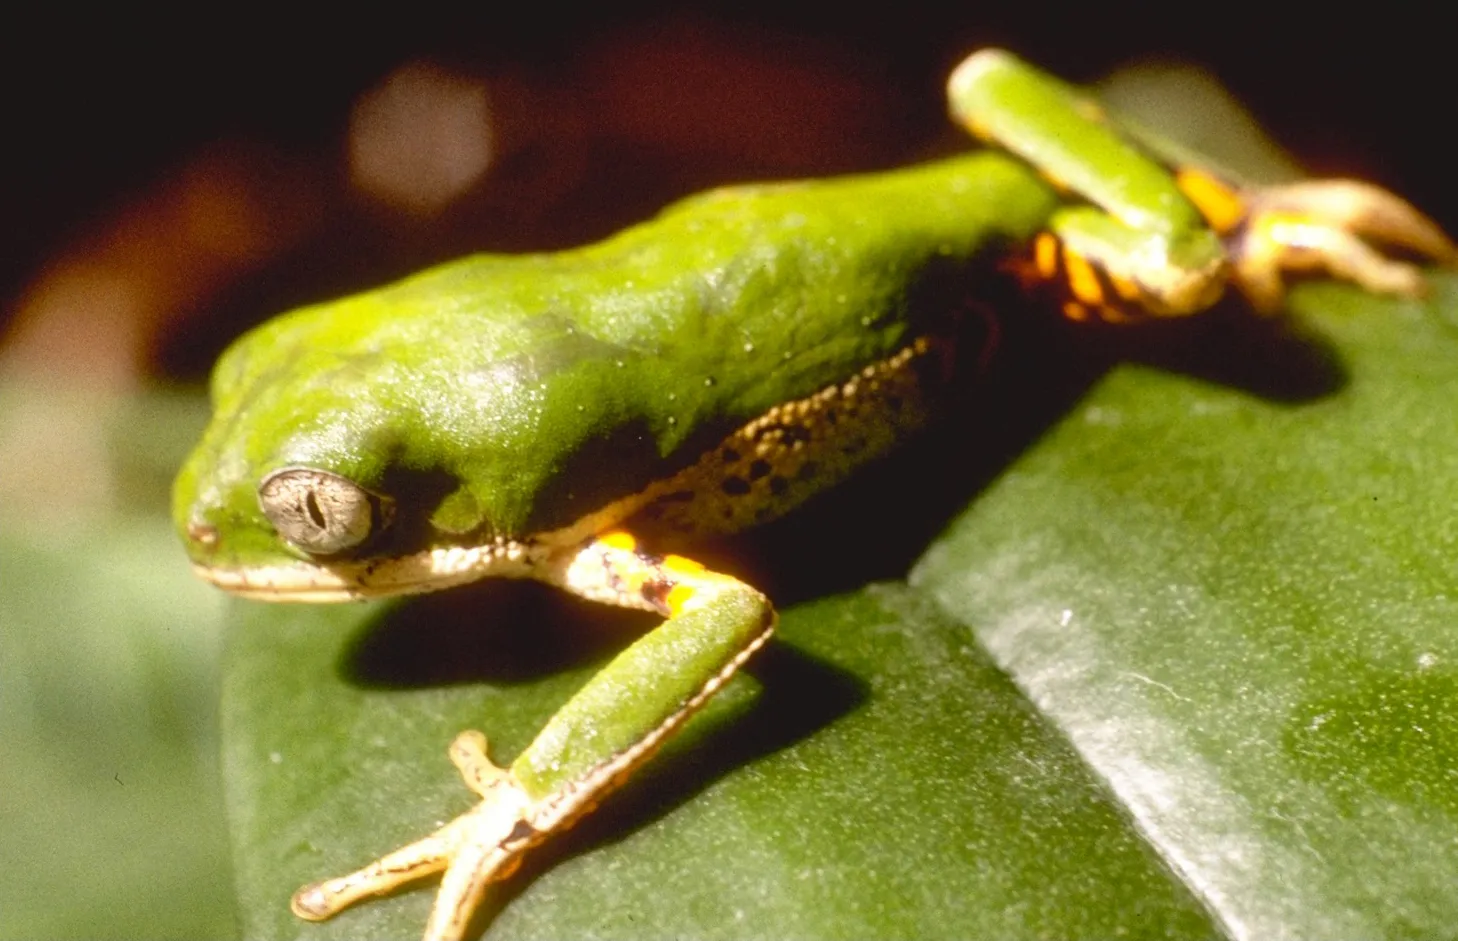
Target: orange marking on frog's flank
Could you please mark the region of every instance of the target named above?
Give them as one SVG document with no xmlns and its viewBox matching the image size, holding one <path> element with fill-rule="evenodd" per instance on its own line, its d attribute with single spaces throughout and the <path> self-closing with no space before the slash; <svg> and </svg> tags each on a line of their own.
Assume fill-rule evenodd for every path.
<svg viewBox="0 0 1458 941">
<path fill-rule="evenodd" d="M 1142 297 L 1142 291 L 1138 284 L 1130 278 L 1117 275 L 1109 274 L 1109 280 L 1121 298 L 1126 301 L 1136 301 Z"/>
<path fill-rule="evenodd" d="M 1091 306 L 1101 306 L 1105 300 L 1102 286 L 1092 265 L 1080 255 L 1070 251 L 1064 251 L 1064 262 L 1069 286 L 1075 298 Z"/>
<path fill-rule="evenodd" d="M 1082 322 L 1089 319 L 1089 313 L 1086 307 L 1072 300 L 1063 302 L 1062 309 L 1063 316 L 1071 321 Z"/>
<path fill-rule="evenodd" d="M 1057 238 L 1049 232 L 1039 233 L 1034 242 L 1034 262 L 1035 268 L 1039 275 L 1045 279 L 1050 280 L 1056 276 L 1059 265 L 1059 244 Z"/>
<path fill-rule="evenodd" d="M 1204 171 L 1195 169 L 1181 169 L 1176 175 L 1177 185 L 1187 198 L 1191 200 L 1217 234 L 1224 235 L 1236 228 L 1246 216 L 1247 207 L 1236 190 Z"/>
<path fill-rule="evenodd" d="M 598 539 L 600 543 L 611 548 L 626 551 L 635 551 L 637 547 L 637 540 L 631 534 L 624 531 L 613 531 L 601 535 Z"/>
<path fill-rule="evenodd" d="M 685 606 L 697 594 L 697 589 L 691 585 L 681 583 L 674 586 L 667 594 L 664 599 L 664 603 L 668 610 L 670 617 L 675 617 L 682 613 Z"/>
</svg>

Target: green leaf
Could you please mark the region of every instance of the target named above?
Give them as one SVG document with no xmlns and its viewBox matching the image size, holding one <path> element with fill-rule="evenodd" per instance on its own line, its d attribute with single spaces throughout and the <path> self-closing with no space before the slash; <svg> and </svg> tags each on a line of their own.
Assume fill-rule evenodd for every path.
<svg viewBox="0 0 1458 941">
<path fill-rule="evenodd" d="M 1301 291 L 1291 323 L 1259 324 L 1238 313 L 1147 331 L 1062 335 L 1076 347 L 1018 356 L 980 392 L 983 408 L 903 460 L 769 530 L 756 546 L 730 545 L 729 563 L 785 602 L 780 640 L 640 778 L 497 889 L 486 913 L 490 937 L 871 936 L 1112 937 L 1453 936 L 1458 919 L 1458 771 L 1454 567 L 1458 413 L 1446 400 L 1458 374 L 1457 285 L 1446 278 L 1433 309 L 1324 285 Z M 444 747 L 461 727 L 483 727 L 499 760 L 511 758 L 592 669 L 648 624 L 523 584 L 487 585 L 397 605 L 316 608 L 238 603 L 230 636 L 224 706 L 226 769 L 247 937 L 413 936 L 425 922 L 431 887 L 366 904 L 316 927 L 289 916 L 286 899 L 299 884 L 359 866 L 469 806 Z M 900 569 L 947 498 L 963 507 L 904 584 L 858 585 Z M 1100 372 L 1108 349 L 1144 361 Z"/>
<path fill-rule="evenodd" d="M 1178 937 L 1214 934 L 1197 901 L 1172 880 L 1073 753 L 957 627 L 900 586 L 882 586 L 795 607 L 784 615 L 782 641 L 755 666 L 755 682 L 739 681 L 649 773 L 503 887 L 492 937 L 739 937 L 772 933 L 797 937 L 936 936 L 976 934 L 999 937 L 1112 936 L 1151 925 Z M 424 925 L 430 890 L 362 906 L 318 927 L 295 921 L 283 903 L 306 880 L 356 866 L 469 804 L 444 756 L 444 744 L 462 727 L 484 724 L 507 756 L 521 748 L 591 667 L 538 675 L 545 663 L 519 663 L 522 642 L 498 664 L 492 644 L 507 626 L 589 618 L 589 610 L 510 590 L 476 593 L 475 604 L 417 603 L 404 608 L 240 609 L 225 703 L 228 764 L 247 937 L 408 937 Z M 448 656 L 455 669 L 491 680 L 407 690 L 368 689 L 378 665 L 419 656 L 423 647 Z M 564 636 L 546 627 L 554 647 Z"/>
<path fill-rule="evenodd" d="M 0 379 L 0 547 L 0 824 L 0 938 L 230 938 L 236 931 L 221 787 L 216 761 L 221 598 L 191 575 L 165 515 L 165 488 L 178 459 L 206 416 L 201 402 L 160 396 L 126 400 L 6 376 Z"/>
<path fill-rule="evenodd" d="M 1118 369 L 957 521 L 918 567 L 912 580 L 966 625 L 1109 786 L 1152 845 L 1235 936 L 1454 937 L 1458 906 L 1451 875 L 1458 870 L 1458 604 L 1453 495 L 1458 489 L 1458 412 L 1449 400 L 1458 378 L 1454 280 L 1441 281 L 1441 314 L 1327 285 L 1301 293 L 1298 309 L 1314 343 L 1330 344 L 1337 388 L 1285 403 L 1144 368 Z"/>
</svg>

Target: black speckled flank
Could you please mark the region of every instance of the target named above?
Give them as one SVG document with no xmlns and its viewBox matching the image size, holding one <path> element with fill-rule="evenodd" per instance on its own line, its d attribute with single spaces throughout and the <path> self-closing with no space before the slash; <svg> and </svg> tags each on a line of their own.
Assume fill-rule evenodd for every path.
<svg viewBox="0 0 1458 941">
<path fill-rule="evenodd" d="M 921 337 L 898 353 L 808 397 L 779 405 L 737 430 L 690 467 L 651 489 L 648 503 L 626 525 L 635 533 L 658 531 L 686 535 L 709 535 L 735 532 L 777 518 L 820 491 L 835 485 L 863 464 L 883 454 L 924 425 L 931 415 L 931 398 L 945 371 L 941 367 L 949 341 Z"/>
</svg>

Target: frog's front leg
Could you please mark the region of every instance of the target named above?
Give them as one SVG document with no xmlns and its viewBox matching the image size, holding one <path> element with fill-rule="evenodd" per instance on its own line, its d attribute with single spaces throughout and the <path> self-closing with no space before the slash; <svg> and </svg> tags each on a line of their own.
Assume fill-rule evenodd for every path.
<svg viewBox="0 0 1458 941">
<path fill-rule="evenodd" d="M 487 759 L 485 736 L 472 730 L 461 733 L 450 748 L 451 758 L 481 803 L 427 837 L 400 849 L 351 874 L 304 887 L 293 897 L 293 912 L 309 920 L 323 920 L 361 899 L 389 892 L 402 884 L 443 871 L 443 879 L 425 934 L 426 939 L 462 938 L 489 885 L 515 872 L 524 851 L 565 829 L 635 771 L 769 639 L 777 617 L 768 599 L 748 585 L 679 556 L 655 557 L 641 552 L 630 535 L 615 531 L 549 560 L 540 577 L 591 600 L 660 612 L 666 620 L 615 658 L 554 715 L 530 746 L 505 770 Z"/>
</svg>

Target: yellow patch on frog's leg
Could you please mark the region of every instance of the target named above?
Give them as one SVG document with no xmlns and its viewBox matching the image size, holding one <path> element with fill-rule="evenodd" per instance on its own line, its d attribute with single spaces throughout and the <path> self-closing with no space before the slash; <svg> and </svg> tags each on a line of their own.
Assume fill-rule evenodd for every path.
<svg viewBox="0 0 1458 941">
<path fill-rule="evenodd" d="M 774 519 L 850 474 L 856 468 L 888 451 L 930 420 L 937 386 L 946 381 L 950 368 L 951 342 L 941 338 L 921 337 L 888 359 L 864 367 L 861 371 L 806 398 L 779 405 L 735 431 L 691 466 L 653 488 L 648 499 L 629 523 L 634 529 L 696 535 L 731 533 Z"/>
<path fill-rule="evenodd" d="M 424 937 L 429 941 L 463 939 L 490 885 L 514 874 L 527 850 L 569 827 L 633 774 L 769 640 L 776 622 L 774 610 L 759 591 L 679 555 L 655 556 L 643 551 L 631 533 L 613 530 L 551 557 L 535 575 L 590 600 L 659 612 L 666 620 L 613 660 L 564 705 L 511 768 L 500 768 L 487 758 L 485 736 L 473 730 L 459 734 L 449 752 L 466 785 L 482 799 L 479 804 L 426 837 L 348 875 L 303 887 L 293 898 L 293 913 L 308 920 L 324 920 L 354 903 L 435 873 L 444 873 Z"/>
<path fill-rule="evenodd" d="M 674 554 L 659 556 L 644 552 L 634 537 L 624 531 L 611 531 L 591 541 L 550 581 L 586 599 L 622 607 L 650 610 L 671 618 L 682 614 L 705 589 L 740 583 L 736 579 L 713 572 L 697 561 Z"/>
<path fill-rule="evenodd" d="M 1182 171 L 1178 178 L 1181 188 L 1225 241 L 1234 265 L 1233 280 L 1257 311 L 1275 314 L 1284 304 L 1287 274 L 1321 272 L 1377 293 L 1419 297 L 1427 286 L 1418 265 L 1386 256 L 1376 245 L 1411 253 L 1421 260 L 1447 265 L 1458 264 L 1458 248 L 1435 223 L 1397 195 L 1371 184 L 1348 180 L 1314 180 L 1242 191 L 1202 171 Z"/>
</svg>

